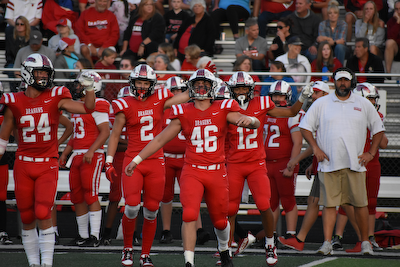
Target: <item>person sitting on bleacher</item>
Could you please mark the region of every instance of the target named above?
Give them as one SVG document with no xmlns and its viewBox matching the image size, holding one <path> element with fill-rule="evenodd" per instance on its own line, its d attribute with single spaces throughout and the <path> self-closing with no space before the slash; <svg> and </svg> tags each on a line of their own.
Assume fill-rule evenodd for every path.
<svg viewBox="0 0 400 267">
<path fill-rule="evenodd" d="M 33 30 L 35 31 L 31 31 L 30 36 L 29 46 L 24 47 L 19 50 L 16 57 L 14 64 L 14 68 L 20 68 L 22 63 L 23 63 L 28 56 L 32 54 L 37 53 L 47 56 L 53 64 L 55 63 L 56 55 L 55 56 L 55 51 L 44 45 L 43 44 L 43 37 L 41 32 L 37 30 Z M 15 73 L 16 77 L 20 77 L 20 71 L 16 71 Z"/>
<path fill-rule="evenodd" d="M 204 0 L 192 0 L 190 3 L 194 15 L 185 20 L 179 29 L 178 34 L 175 40 L 174 44 L 174 48 L 177 52 L 178 58 L 180 61 L 184 61 L 185 49 L 188 45 L 197 44 L 205 55 L 213 56 L 214 52 L 215 32 L 215 28 L 212 19 L 208 13 L 206 13 L 206 4 Z"/>
<path fill-rule="evenodd" d="M 54 50 L 56 50 L 59 44 L 59 41 L 63 38 L 67 37 L 75 40 L 74 47 L 74 53 L 80 55 L 80 42 L 78 36 L 74 34 L 74 32 L 72 28 L 72 24 L 70 20 L 65 18 L 63 18 L 57 22 L 57 28 L 58 34 L 55 35 L 50 38 L 48 42 L 48 47 Z"/>
<path fill-rule="evenodd" d="M 355 34 L 356 38 L 365 37 L 369 39 L 370 45 L 369 49 L 372 54 L 380 56 L 381 55 L 380 48 L 382 48 L 385 40 L 385 36 L 384 23 L 383 21 L 379 19 L 379 15 L 377 10 L 376 5 L 373 1 L 368 1 L 363 8 L 363 14 L 362 18 L 357 20 L 355 24 Z"/>
<path fill-rule="evenodd" d="M 355 42 L 354 56 L 353 56 L 347 61 L 346 66 L 353 71 L 357 73 L 384 73 L 384 69 L 383 64 L 381 58 L 373 54 L 369 50 L 369 40 L 365 37 L 361 38 L 357 38 Z M 378 77 L 374 76 L 357 76 L 357 82 L 360 83 L 364 82 L 375 83 L 384 83 L 384 77 L 382 76 Z"/>
<path fill-rule="evenodd" d="M 281 18 L 280 18 L 277 24 L 277 35 L 274 39 L 267 53 L 268 57 L 269 60 L 274 61 L 277 57 L 282 55 L 287 51 L 286 42 L 288 40 L 293 36 L 291 32 L 291 28 L 293 24 L 293 22 L 289 16 Z"/>
<path fill-rule="evenodd" d="M 387 73 L 391 73 L 392 66 L 393 60 L 400 61 L 400 55 L 399 51 L 400 43 L 400 1 L 396 1 L 395 6 L 395 11 L 392 18 L 391 17 L 387 23 L 387 38 L 385 52 L 385 65 Z"/>
<path fill-rule="evenodd" d="M 252 66 L 255 71 L 261 71 L 265 70 L 265 66 L 264 62 L 263 62 L 268 49 L 267 42 L 264 38 L 259 36 L 259 27 L 256 18 L 251 18 L 246 21 L 245 25 L 245 29 L 246 35 L 240 38 L 236 41 L 235 48 L 236 59 L 237 58 L 243 55 L 246 55 L 252 59 Z"/>
<path fill-rule="evenodd" d="M 335 0 L 329 1 L 328 12 L 328 20 L 325 20 L 320 23 L 318 33 L 317 42 L 320 43 L 324 41 L 327 41 L 334 51 L 335 56 L 340 62 L 343 66 L 345 58 L 347 49 L 345 38 L 347 34 L 347 24 L 343 20 L 339 20 L 339 7 L 338 9 L 339 3 Z"/>
<path fill-rule="evenodd" d="M 170 6 L 173 8 L 164 14 L 164 18 L 166 26 L 166 39 L 169 43 L 173 43 L 175 39 L 177 36 L 178 31 L 183 22 L 184 21 L 189 17 L 190 17 L 189 13 L 183 10 L 182 7 L 183 3 L 182 0 L 172 0 Z"/>
<path fill-rule="evenodd" d="M 197 69 L 197 62 L 199 61 L 201 53 L 201 49 L 195 44 L 193 44 L 188 46 L 184 49 L 185 55 L 185 59 L 182 64 L 181 69 L 181 71 L 196 71 Z M 182 74 L 181 76 L 184 80 L 188 80 L 190 78 L 190 74 Z"/>
<path fill-rule="evenodd" d="M 254 13 L 256 17 L 259 13 L 260 8 L 261 6 L 261 13 L 258 18 L 258 22 L 260 33 L 259 33 L 261 37 L 266 38 L 267 24 L 275 20 L 278 20 L 291 14 L 292 14 L 295 9 L 295 1 L 287 0 L 278 1 L 272 0 L 259 0 L 254 2 L 253 11 L 253 15 Z"/>
<path fill-rule="evenodd" d="M 211 16 L 214 22 L 216 33 L 215 39 L 217 40 L 220 39 L 220 35 L 222 31 L 220 23 L 228 21 L 233 35 L 234 40 L 239 39 L 239 28 L 238 24 L 240 20 L 244 21 L 248 19 L 251 13 L 249 5 L 251 1 L 247 0 L 234 1 L 228 0 L 214 0 L 214 7 Z M 253 16 L 255 17 L 259 14 L 253 13 Z"/>
<path fill-rule="evenodd" d="M 74 69 L 77 61 L 81 58 L 80 54 L 76 54 L 74 45 L 77 40 L 66 37 L 63 37 L 59 42 L 56 52 L 58 54 L 54 65 L 55 69 Z M 74 79 L 76 76 L 76 72 L 55 72 L 55 78 L 66 79 Z M 66 82 L 59 83 L 63 85 Z"/>
<path fill-rule="evenodd" d="M 310 0 L 296 0 L 296 11 L 290 15 L 294 23 L 292 29 L 293 35 L 297 35 L 301 40 L 303 44 L 301 53 L 308 58 L 311 63 L 316 57 L 318 44 L 317 42 L 318 32 L 318 28 L 321 21 L 320 17 L 314 13 L 311 9 L 311 5 Z"/>
<path fill-rule="evenodd" d="M 361 19 L 363 15 L 363 8 L 365 4 L 368 0 L 344 0 L 343 4 L 347 12 L 345 16 L 345 23 L 346 21 L 348 27 L 346 41 L 351 41 L 353 32 L 353 26 L 357 19 Z M 375 8 L 379 11 L 383 9 L 383 1 L 381 0 L 374 0 L 373 2 L 375 3 L 377 8 Z"/>
<path fill-rule="evenodd" d="M 332 48 L 328 42 L 329 41 L 324 41 L 320 43 L 318 50 L 317 57 L 311 64 L 311 68 L 312 72 L 322 72 L 326 73 L 329 72 L 333 72 L 337 69 L 341 67 L 343 67 L 342 63 L 336 58 L 333 56 L 333 52 Z M 333 82 L 333 78 L 329 75 L 325 76 L 313 76 L 311 77 L 311 81 L 316 81 Z"/>
</svg>

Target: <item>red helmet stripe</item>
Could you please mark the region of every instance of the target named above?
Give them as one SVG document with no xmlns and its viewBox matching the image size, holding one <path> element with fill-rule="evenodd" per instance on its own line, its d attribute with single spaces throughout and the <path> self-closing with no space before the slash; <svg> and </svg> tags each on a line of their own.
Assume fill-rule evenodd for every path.
<svg viewBox="0 0 400 267">
<path fill-rule="evenodd" d="M 244 84 L 245 82 L 243 72 L 238 72 L 237 77 L 237 83 L 241 83 Z"/>
<path fill-rule="evenodd" d="M 141 65 L 141 67 L 139 71 L 139 77 L 142 76 L 146 77 L 147 79 L 147 70 L 146 65 Z"/>
</svg>

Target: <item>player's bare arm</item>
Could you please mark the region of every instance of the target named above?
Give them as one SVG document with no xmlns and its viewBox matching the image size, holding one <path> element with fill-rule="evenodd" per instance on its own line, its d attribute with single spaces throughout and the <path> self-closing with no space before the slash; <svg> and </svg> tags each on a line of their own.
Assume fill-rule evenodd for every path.
<svg viewBox="0 0 400 267">
<path fill-rule="evenodd" d="M 187 89 L 186 91 L 176 95 L 170 98 L 165 102 L 164 106 L 164 110 L 165 110 L 172 107 L 172 105 L 176 105 L 178 104 L 187 102 L 190 98 L 189 96 L 189 92 Z"/>
<path fill-rule="evenodd" d="M 115 119 L 108 143 L 107 153 L 107 157 L 109 156 L 114 157 L 116 151 L 119 143 L 122 130 L 126 122 L 126 118 L 124 113 L 120 112 L 116 114 Z"/>
<path fill-rule="evenodd" d="M 359 162 L 361 166 L 366 166 L 375 156 L 378 150 L 380 144 L 384 135 L 384 134 L 383 130 L 382 132 L 379 132 L 374 135 L 373 134 L 370 150 L 366 152 L 365 152 L 361 155 L 357 158 L 359 158 Z"/>
<path fill-rule="evenodd" d="M 58 106 L 60 110 L 65 110 L 71 113 L 78 114 L 84 114 L 88 113 L 88 109 L 93 111 L 95 107 L 95 95 L 94 91 L 90 91 L 86 93 L 85 102 L 75 101 L 71 99 L 63 99 L 59 102 Z"/>
<path fill-rule="evenodd" d="M 287 168 L 290 169 L 294 168 L 299 162 L 308 157 L 312 155 L 313 154 L 311 146 L 308 146 L 307 149 L 295 157 L 290 159 L 290 160 L 287 165 Z"/>
<path fill-rule="evenodd" d="M 181 124 L 179 119 L 173 119 L 165 129 L 150 142 L 146 145 L 143 149 L 132 161 L 132 162 L 127 165 L 125 169 L 125 173 L 127 176 L 131 176 L 134 170 L 139 163 L 155 153 L 156 152 L 176 136 L 178 135 L 181 130 Z"/>
<path fill-rule="evenodd" d="M 302 146 L 302 142 L 303 138 L 300 131 L 295 131 L 291 133 L 291 136 L 293 144 L 291 154 L 291 159 L 295 158 L 300 154 Z M 284 171 L 283 172 L 283 176 L 287 177 L 291 177 L 293 175 L 294 167 L 290 169 L 286 167 Z"/>
<path fill-rule="evenodd" d="M 314 155 L 315 155 L 318 161 L 319 162 L 320 162 L 326 159 L 327 160 L 329 161 L 329 159 L 327 155 L 320 149 L 316 141 L 313 136 L 312 132 L 301 128 L 300 131 L 304 138 L 309 144 L 312 147 Z"/>
<path fill-rule="evenodd" d="M 83 157 L 83 162 L 86 162 L 90 164 L 91 162 L 95 151 L 101 147 L 105 143 L 107 139 L 110 135 L 109 124 L 108 122 L 105 122 L 98 125 L 97 126 L 99 130 L 99 134 L 94 142 L 89 149 L 85 154 Z"/>
<path fill-rule="evenodd" d="M 14 117 L 11 110 L 7 108 L 6 109 L 4 115 L 4 119 L 1 125 L 0 132 L 0 160 L 1 158 L 5 152 L 8 142 L 10 136 L 15 126 L 14 121 Z"/>
<path fill-rule="evenodd" d="M 240 127 L 255 129 L 259 127 L 260 126 L 260 122 L 257 118 L 244 115 L 238 112 L 229 112 L 227 116 L 227 120 L 228 122 L 237 126 Z"/>
<path fill-rule="evenodd" d="M 67 159 L 68 155 L 72 152 L 73 148 L 71 147 L 73 146 L 67 145 L 64 150 L 60 156 L 59 161 L 59 166 L 65 168 L 66 166 Z"/>
<path fill-rule="evenodd" d="M 73 125 L 71 121 L 65 116 L 60 114 L 59 123 L 65 127 L 64 133 L 63 134 L 58 140 L 58 145 L 59 145 L 66 141 L 73 132 Z"/>
</svg>

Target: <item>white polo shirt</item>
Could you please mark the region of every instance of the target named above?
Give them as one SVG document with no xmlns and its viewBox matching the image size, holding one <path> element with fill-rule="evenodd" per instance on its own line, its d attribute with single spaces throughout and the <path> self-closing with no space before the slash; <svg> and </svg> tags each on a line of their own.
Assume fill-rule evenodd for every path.
<svg viewBox="0 0 400 267">
<path fill-rule="evenodd" d="M 8 4 L 7 2 L 7 7 L 5 15 L 5 19 L 9 19 L 15 21 L 17 17 L 22 16 L 26 17 L 30 23 L 36 18 L 37 18 L 41 19 L 42 15 L 43 5 L 42 0 L 9 0 Z"/>
<path fill-rule="evenodd" d="M 318 171 L 325 172 L 330 172 L 346 168 L 349 168 L 354 171 L 361 172 L 366 171 L 366 167 L 360 166 L 358 156 L 362 155 L 366 139 L 367 128 L 370 130 L 372 135 L 385 130 L 383 123 L 376 110 L 369 100 L 353 93 L 350 96 L 347 100 L 343 101 L 338 99 L 334 92 L 329 95 L 318 99 L 313 103 L 300 123 L 299 127 L 314 132 L 318 131 L 316 139 L 319 148 L 328 156 L 329 160 L 325 160 L 319 163 L 318 167 Z"/>
</svg>

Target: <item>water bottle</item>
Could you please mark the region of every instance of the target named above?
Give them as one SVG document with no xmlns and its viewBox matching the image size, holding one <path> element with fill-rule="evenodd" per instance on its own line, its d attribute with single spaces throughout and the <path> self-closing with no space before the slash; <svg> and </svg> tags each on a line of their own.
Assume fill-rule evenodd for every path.
<svg viewBox="0 0 400 267">
<path fill-rule="evenodd" d="M 328 76 L 322 76 L 322 81 L 324 82 L 328 82 L 329 79 Z M 328 66 L 324 66 L 322 69 L 322 72 L 326 73 L 324 72 L 329 72 L 328 68 L 326 67 Z"/>
</svg>

